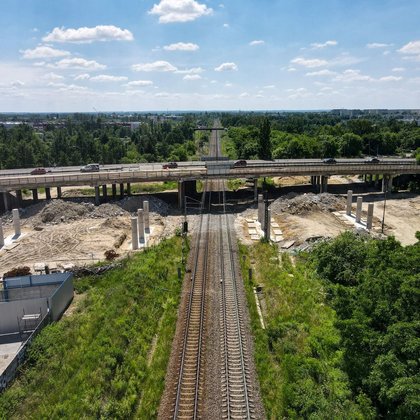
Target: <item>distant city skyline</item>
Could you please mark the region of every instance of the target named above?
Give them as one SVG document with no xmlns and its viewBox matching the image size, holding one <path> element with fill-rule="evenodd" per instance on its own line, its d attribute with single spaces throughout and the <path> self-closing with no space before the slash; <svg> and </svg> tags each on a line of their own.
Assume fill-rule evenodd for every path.
<svg viewBox="0 0 420 420">
<path fill-rule="evenodd" d="M 336 0 L 274 0 L 221 2 L 196 0 L 87 0 L 83 2 L 72 0 L 3 0 L 0 15 L 0 112 L 81 112 L 195 110 L 298 110 L 352 108 L 407 108 L 418 109 L 420 105 L 420 32 L 419 28 L 420 4 L 417 0 L 355 0 L 351 2 Z"/>
</svg>

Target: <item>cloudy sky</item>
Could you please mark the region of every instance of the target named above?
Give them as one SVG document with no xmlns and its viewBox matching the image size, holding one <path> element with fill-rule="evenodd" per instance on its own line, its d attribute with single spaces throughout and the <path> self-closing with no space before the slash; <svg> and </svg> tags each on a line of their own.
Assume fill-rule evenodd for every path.
<svg viewBox="0 0 420 420">
<path fill-rule="evenodd" d="M 234 110 L 363 108 L 420 108 L 420 0 L 231 0 L 223 2 L 207 0 L 0 0 L 0 112 L 43 111 L 81 111 L 212 110 L 217 109 Z"/>
</svg>

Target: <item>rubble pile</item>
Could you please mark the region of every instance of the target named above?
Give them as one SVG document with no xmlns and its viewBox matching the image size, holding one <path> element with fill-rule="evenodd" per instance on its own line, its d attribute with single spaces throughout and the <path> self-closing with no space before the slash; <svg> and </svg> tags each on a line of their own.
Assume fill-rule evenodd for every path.
<svg viewBox="0 0 420 420">
<path fill-rule="evenodd" d="M 312 211 L 331 212 L 343 210 L 345 209 L 346 199 L 343 197 L 327 193 L 318 194 L 308 193 L 301 195 L 294 193 L 289 193 L 273 202 L 270 207 L 272 212 L 277 214 L 284 212 L 295 215 L 305 214 Z"/>
</svg>

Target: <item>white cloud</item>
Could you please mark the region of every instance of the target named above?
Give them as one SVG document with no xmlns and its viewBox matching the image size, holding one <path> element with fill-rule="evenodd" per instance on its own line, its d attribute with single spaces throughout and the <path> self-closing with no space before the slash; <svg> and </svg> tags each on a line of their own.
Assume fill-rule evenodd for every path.
<svg viewBox="0 0 420 420">
<path fill-rule="evenodd" d="M 387 48 L 393 46 L 393 44 L 379 43 L 368 43 L 366 46 L 367 48 L 372 49 L 383 48 Z"/>
<path fill-rule="evenodd" d="M 188 74 L 183 77 L 183 80 L 199 80 L 203 78 L 198 74 Z"/>
<path fill-rule="evenodd" d="M 163 47 L 164 50 L 169 51 L 195 51 L 199 49 L 199 47 L 197 44 L 191 43 L 177 42 L 179 43 L 174 43 Z"/>
<path fill-rule="evenodd" d="M 26 84 L 23 81 L 19 80 L 15 80 L 10 83 L 11 86 L 16 88 L 21 87 L 22 87 Z"/>
<path fill-rule="evenodd" d="M 72 28 L 66 29 L 64 27 L 60 28 L 57 27 L 51 32 L 43 38 L 43 41 L 48 42 L 75 43 L 91 43 L 95 41 L 111 41 L 115 40 L 120 41 L 131 41 L 134 39 L 133 35 L 129 30 L 120 28 L 112 25 L 99 25 L 95 27 L 83 27 L 75 29 Z"/>
<path fill-rule="evenodd" d="M 294 64 L 300 65 L 305 67 L 312 68 L 324 66 L 325 66 L 329 63 L 325 60 L 321 59 L 306 59 L 302 57 L 296 57 L 295 59 L 291 60 L 291 63 Z"/>
<path fill-rule="evenodd" d="M 251 95 L 247 92 L 244 92 L 240 94 L 239 97 L 242 98 L 248 97 Z"/>
<path fill-rule="evenodd" d="M 325 48 L 329 46 L 335 46 L 339 43 L 337 41 L 333 40 L 329 40 L 324 43 L 312 43 L 310 44 L 313 50 L 314 49 L 320 49 Z"/>
<path fill-rule="evenodd" d="M 42 77 L 44 80 L 49 80 L 51 81 L 56 80 L 60 80 L 64 79 L 64 77 L 55 73 L 51 72 L 46 74 Z"/>
<path fill-rule="evenodd" d="M 262 88 L 264 89 L 274 89 L 277 87 L 274 85 L 267 85 Z"/>
<path fill-rule="evenodd" d="M 265 43 L 265 41 L 261 40 L 254 40 L 250 42 L 249 45 L 252 46 L 264 45 Z"/>
<path fill-rule="evenodd" d="M 405 70 L 405 68 L 403 67 L 396 67 L 392 69 L 392 72 L 404 72 Z"/>
<path fill-rule="evenodd" d="M 288 72 L 293 72 L 297 71 L 297 69 L 293 67 L 290 67 L 288 68 L 287 69 Z"/>
<path fill-rule="evenodd" d="M 85 80 L 90 79 L 90 75 L 86 73 L 82 73 L 84 74 L 80 74 L 75 77 L 74 76 L 74 80 Z"/>
<path fill-rule="evenodd" d="M 67 85 L 59 89 L 61 91 L 65 91 L 80 92 L 84 92 L 88 90 L 88 88 L 86 87 L 73 84 L 69 85 Z"/>
<path fill-rule="evenodd" d="M 392 76 L 386 76 L 379 78 L 379 81 L 388 82 L 399 81 L 403 79 L 401 76 L 394 76 L 390 75 Z"/>
<path fill-rule="evenodd" d="M 337 73 L 327 69 L 323 69 L 323 70 L 311 72 L 306 73 L 306 76 L 314 77 L 315 76 L 332 76 L 337 74 Z"/>
<path fill-rule="evenodd" d="M 48 82 L 48 87 L 59 88 L 65 87 L 68 86 L 64 83 L 62 83 L 50 82 L 49 84 Z"/>
<path fill-rule="evenodd" d="M 128 78 L 124 76 L 120 76 L 104 75 L 100 75 L 89 78 L 91 81 L 102 82 L 117 82 L 124 81 L 128 80 Z"/>
<path fill-rule="evenodd" d="M 53 48 L 48 46 L 40 45 L 33 49 L 21 50 L 22 56 L 25 59 L 33 59 L 54 58 L 68 56 L 70 55 L 70 52 Z"/>
<path fill-rule="evenodd" d="M 173 72 L 177 70 L 177 68 L 168 62 L 166 61 L 154 61 L 156 62 L 148 63 L 136 64 L 131 66 L 132 70 L 137 71 L 154 72 L 152 71 L 161 72 Z"/>
<path fill-rule="evenodd" d="M 70 58 L 68 59 L 63 59 L 57 62 L 53 65 L 50 66 L 63 69 L 86 69 L 97 70 L 104 69 L 107 67 L 93 60 L 86 60 L 82 58 Z"/>
<path fill-rule="evenodd" d="M 226 82 L 224 86 L 227 87 L 231 87 L 234 85 L 232 83 L 228 82 Z"/>
<path fill-rule="evenodd" d="M 397 51 L 403 54 L 416 55 L 420 55 L 420 40 L 415 40 L 417 41 L 411 41 L 405 45 L 400 49 Z"/>
<path fill-rule="evenodd" d="M 223 26 L 225 28 L 229 28 L 230 26 L 228 23 L 224 23 Z"/>
<path fill-rule="evenodd" d="M 236 71 L 238 70 L 238 66 L 235 63 L 231 62 L 225 62 L 227 63 L 223 63 L 219 66 L 214 69 L 214 70 L 218 72 L 227 71 Z"/>
<path fill-rule="evenodd" d="M 204 72 L 204 69 L 200 67 L 195 67 L 193 68 L 181 70 L 176 70 L 175 73 L 180 74 L 198 74 Z"/>
<path fill-rule="evenodd" d="M 341 74 L 336 76 L 334 80 L 337 81 L 345 82 L 362 81 L 372 81 L 375 80 L 371 77 L 367 75 L 361 74 L 360 70 L 348 69 Z"/>
<path fill-rule="evenodd" d="M 147 80 L 138 80 L 134 81 L 131 81 L 127 83 L 127 86 L 131 87 L 134 86 L 151 86 L 153 85 L 153 81 Z"/>
<path fill-rule="evenodd" d="M 187 22 L 196 20 L 202 16 L 213 14 L 213 9 L 207 7 L 205 4 L 201 4 L 194 0 L 161 0 L 159 4 L 154 4 L 153 8 L 148 12 L 150 14 L 159 16 L 159 23 Z"/>
</svg>

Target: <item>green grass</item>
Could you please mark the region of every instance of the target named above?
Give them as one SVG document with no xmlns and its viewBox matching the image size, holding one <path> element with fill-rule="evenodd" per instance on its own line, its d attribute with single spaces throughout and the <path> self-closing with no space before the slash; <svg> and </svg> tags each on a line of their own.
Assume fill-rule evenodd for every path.
<svg viewBox="0 0 420 420">
<path fill-rule="evenodd" d="M 221 142 L 222 156 L 226 156 L 230 158 L 228 159 L 235 160 L 238 158 L 237 154 L 233 140 L 229 137 L 227 133 L 224 133 L 221 138 Z"/>
<path fill-rule="evenodd" d="M 284 254 L 279 263 L 276 246 L 260 243 L 250 248 L 240 245 L 241 261 L 243 278 L 248 278 L 248 269 L 253 261 L 255 271 L 253 281 L 245 281 L 246 290 L 255 342 L 255 358 L 260 384 L 262 397 L 268 419 L 295 418 L 306 418 L 319 419 L 330 418 L 339 419 L 344 418 L 357 419 L 364 418 L 359 405 L 354 402 L 349 388 L 348 379 L 342 369 L 342 352 L 340 348 L 340 335 L 334 324 L 337 315 L 326 303 L 325 294 L 321 281 L 317 279 L 310 269 L 299 263 L 294 268 L 288 256 Z M 264 318 L 266 329 L 262 329 L 257 312 L 253 288 L 257 284 L 262 285 L 266 304 Z"/>
<path fill-rule="evenodd" d="M 28 358 L 15 382 L 0 397 L 0 418 L 48 418 L 52 419 L 71 418 L 156 418 L 159 404 L 164 387 L 164 380 L 176 323 L 181 283 L 176 276 L 181 250 L 181 239 L 176 237 L 165 241 L 159 245 L 125 260 L 123 268 L 114 270 L 100 277 L 87 277 L 75 282 L 76 290 L 86 293 L 76 313 L 45 328 L 36 339 L 30 349 Z M 155 351 L 151 354 L 152 342 L 157 335 Z"/>
<path fill-rule="evenodd" d="M 246 183 L 247 182 L 243 179 L 228 179 L 227 184 L 228 189 L 231 191 L 237 191 L 239 188 L 243 187 Z"/>
</svg>

